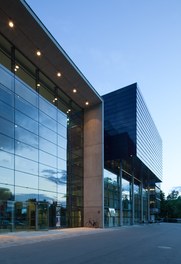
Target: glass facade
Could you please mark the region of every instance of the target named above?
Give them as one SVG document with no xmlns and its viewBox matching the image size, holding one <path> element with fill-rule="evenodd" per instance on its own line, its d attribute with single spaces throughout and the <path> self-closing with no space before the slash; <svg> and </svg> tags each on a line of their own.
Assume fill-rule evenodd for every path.
<svg viewBox="0 0 181 264">
<path fill-rule="evenodd" d="M 137 117 L 137 135 L 136 133 L 137 139 L 137 155 L 140 160 L 161 180 L 162 180 L 162 141 L 155 125 L 146 105 L 140 92 L 138 88 L 136 90 L 137 94 L 136 98 L 137 104 Z"/>
<path fill-rule="evenodd" d="M 119 226 L 120 212 L 120 203 L 119 205 L 120 187 L 119 179 L 118 175 L 114 174 L 107 170 L 104 170 L 104 215 L 105 227 Z"/>
<path fill-rule="evenodd" d="M 105 181 L 105 210 L 112 205 L 112 210 L 117 210 L 116 203 L 120 206 L 117 215 L 119 219 L 115 222 L 114 226 L 119 225 L 126 225 L 148 221 L 150 221 L 150 215 L 153 211 L 158 213 L 158 201 L 153 203 L 153 199 L 150 201 L 150 190 L 154 187 L 156 183 L 161 181 L 162 165 L 162 142 L 158 132 L 139 90 L 136 83 L 110 93 L 103 96 L 104 101 L 105 147 L 105 169 L 110 172 L 108 173 L 115 176 L 114 184 L 111 181 L 112 177 L 106 178 L 105 179 L 109 179 L 109 184 Z M 107 198 L 108 194 L 116 199 L 110 190 L 110 184 L 112 187 L 116 182 L 119 193 L 118 200 L 113 202 Z"/>
<path fill-rule="evenodd" d="M 83 220 L 83 111 L 62 92 L 60 87 L 56 87 L 53 82 L 50 80 L 1 35 L 0 38 L 0 120 L 1 124 L 0 129 L 0 230 L 39 229 L 45 229 L 59 227 L 63 227 L 82 226 Z"/>
</svg>

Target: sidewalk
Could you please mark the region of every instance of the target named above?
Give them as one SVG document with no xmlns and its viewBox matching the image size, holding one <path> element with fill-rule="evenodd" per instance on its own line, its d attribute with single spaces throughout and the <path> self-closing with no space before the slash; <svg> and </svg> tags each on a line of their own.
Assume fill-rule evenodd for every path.
<svg viewBox="0 0 181 264">
<path fill-rule="evenodd" d="M 0 248 L 29 244 L 36 243 L 44 241 L 56 240 L 57 239 L 62 239 L 84 235 L 93 234 L 100 232 L 107 232 L 113 229 L 103 229 L 97 228 L 95 229 L 91 228 L 87 228 L 81 227 L 83 228 L 78 228 L 60 229 L 56 230 L 40 231 L 24 231 L 16 232 L 4 233 L 0 234 Z"/>
</svg>

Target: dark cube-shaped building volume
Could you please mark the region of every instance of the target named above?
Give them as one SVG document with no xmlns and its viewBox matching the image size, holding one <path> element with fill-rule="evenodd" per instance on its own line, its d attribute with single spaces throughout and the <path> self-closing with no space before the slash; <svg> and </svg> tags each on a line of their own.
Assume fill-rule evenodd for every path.
<svg viewBox="0 0 181 264">
<path fill-rule="evenodd" d="M 162 172 L 162 141 L 138 87 L 137 83 L 128 86 L 110 93 L 103 96 L 104 102 L 104 130 L 105 140 L 104 144 L 105 154 L 105 217 L 107 220 L 104 225 L 113 225 L 139 222 L 148 221 L 154 221 L 159 211 L 159 184 L 155 184 L 161 182 Z M 114 208 L 114 216 L 110 215 L 111 208 Z M 119 191 L 116 196 L 116 190 L 121 190 Z M 147 207 L 149 203 L 151 208 Z M 114 193 L 111 192 L 114 188 Z M 123 207 L 126 203 L 126 208 Z"/>
<path fill-rule="evenodd" d="M 5 232 L 27 230 L 44 230 L 56 228 L 90 226 L 94 221 L 99 228 L 126 225 L 154 220 L 159 211 L 158 195 L 162 169 L 162 145 L 160 137 L 152 119 L 136 84 L 131 85 L 101 97 L 84 76 L 49 32 L 25 1 L 6 0 L 0 0 L 0 147 L 0 232 Z"/>
</svg>

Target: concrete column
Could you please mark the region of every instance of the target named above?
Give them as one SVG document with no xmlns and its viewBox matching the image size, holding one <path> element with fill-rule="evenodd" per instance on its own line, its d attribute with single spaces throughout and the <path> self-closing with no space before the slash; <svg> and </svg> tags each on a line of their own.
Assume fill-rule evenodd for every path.
<svg viewBox="0 0 181 264">
<path fill-rule="evenodd" d="M 120 161 L 120 171 L 119 176 L 120 182 L 119 180 L 120 192 L 120 198 L 119 196 L 120 202 L 120 226 L 124 225 L 123 224 L 123 211 L 122 196 L 122 161 Z"/>
<path fill-rule="evenodd" d="M 84 118 L 84 225 L 91 219 L 98 222 L 99 227 L 104 227 L 104 178 L 103 174 L 104 164 L 104 129 L 103 108 L 103 104 L 99 104 L 85 111 Z"/>
</svg>

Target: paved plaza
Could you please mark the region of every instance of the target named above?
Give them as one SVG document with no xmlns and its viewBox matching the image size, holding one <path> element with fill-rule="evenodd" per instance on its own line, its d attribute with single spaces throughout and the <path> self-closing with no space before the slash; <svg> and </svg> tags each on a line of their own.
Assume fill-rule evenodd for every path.
<svg viewBox="0 0 181 264">
<path fill-rule="evenodd" d="M 181 244 L 181 224 L 167 223 L 159 223 L 157 224 L 152 224 L 115 228 L 101 229 L 78 228 L 36 232 L 24 232 L 4 234 L 0 234 L 0 263 L 7 264 L 37 264 L 41 263 L 48 264 L 85 264 L 132 264 L 153 264 L 157 263 L 162 264 L 180 264 L 181 254 L 180 246 Z"/>
</svg>

